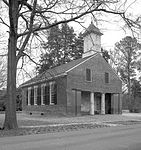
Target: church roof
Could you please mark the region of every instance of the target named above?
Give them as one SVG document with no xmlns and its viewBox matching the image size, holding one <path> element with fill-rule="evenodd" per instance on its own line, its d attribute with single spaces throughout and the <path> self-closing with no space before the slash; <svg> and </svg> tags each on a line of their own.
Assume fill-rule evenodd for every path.
<svg viewBox="0 0 141 150">
<path fill-rule="evenodd" d="M 38 83 L 46 81 L 51 80 L 60 76 L 64 76 L 68 74 L 67 73 L 81 64 L 85 62 L 95 56 L 97 54 L 94 54 L 94 55 L 83 58 L 77 59 L 67 63 L 47 70 L 41 74 L 40 74 L 24 83 L 19 87 L 22 87 Z"/>
<path fill-rule="evenodd" d="M 91 24 L 89 26 L 83 34 L 84 37 L 89 34 L 92 33 L 94 33 L 98 35 L 103 35 L 97 27 L 91 22 Z"/>
</svg>

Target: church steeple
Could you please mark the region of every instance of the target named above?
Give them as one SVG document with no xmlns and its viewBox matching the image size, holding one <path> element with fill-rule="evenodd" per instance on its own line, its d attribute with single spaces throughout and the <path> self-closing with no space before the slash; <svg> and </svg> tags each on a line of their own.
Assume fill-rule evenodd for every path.
<svg viewBox="0 0 141 150">
<path fill-rule="evenodd" d="M 91 23 L 84 33 L 83 32 L 84 44 L 84 52 L 83 57 L 86 57 L 92 55 L 97 52 L 101 52 L 101 36 L 103 35 L 100 31 L 93 23 L 92 21 Z"/>
</svg>

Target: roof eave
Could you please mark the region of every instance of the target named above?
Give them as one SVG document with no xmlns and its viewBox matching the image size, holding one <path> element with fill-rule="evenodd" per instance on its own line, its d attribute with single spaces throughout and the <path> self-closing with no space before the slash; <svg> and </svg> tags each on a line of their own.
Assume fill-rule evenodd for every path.
<svg viewBox="0 0 141 150">
<path fill-rule="evenodd" d="M 85 37 L 91 33 L 94 33 L 101 36 L 103 35 L 103 33 L 94 31 L 88 31 L 84 33 L 83 32 L 83 37 Z"/>
<path fill-rule="evenodd" d="M 47 81 L 49 81 L 56 78 L 66 76 L 67 75 L 66 71 L 65 73 L 62 73 L 53 77 L 48 78 L 37 81 L 32 82 L 25 84 L 21 85 L 20 88 L 22 88 L 36 84 L 41 83 Z"/>
</svg>

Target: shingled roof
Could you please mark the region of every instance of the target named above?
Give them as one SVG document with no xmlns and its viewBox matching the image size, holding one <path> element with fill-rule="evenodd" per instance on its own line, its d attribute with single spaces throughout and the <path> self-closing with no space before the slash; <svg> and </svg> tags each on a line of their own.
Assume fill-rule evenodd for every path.
<svg viewBox="0 0 141 150">
<path fill-rule="evenodd" d="M 53 79 L 54 78 L 65 75 L 67 75 L 67 74 L 69 71 L 83 63 L 96 55 L 96 54 L 93 55 L 88 57 L 77 59 L 65 64 L 55 67 L 51 69 L 49 69 L 44 72 L 43 73 L 38 75 L 30 80 L 29 80 L 21 85 L 20 87 L 28 86 L 34 84 L 42 82 Z"/>
<path fill-rule="evenodd" d="M 92 33 L 98 34 L 99 35 L 103 35 L 100 31 L 93 23 L 92 21 L 91 24 L 89 26 L 83 34 L 84 37 L 89 34 Z"/>
</svg>

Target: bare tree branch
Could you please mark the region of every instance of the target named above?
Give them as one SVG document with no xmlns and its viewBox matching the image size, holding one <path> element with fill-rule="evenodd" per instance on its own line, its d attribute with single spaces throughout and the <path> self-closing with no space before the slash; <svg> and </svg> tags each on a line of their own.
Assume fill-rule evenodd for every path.
<svg viewBox="0 0 141 150">
<path fill-rule="evenodd" d="M 33 9 L 31 5 L 27 3 L 27 0 L 21 0 L 21 4 L 26 6 L 31 12 L 32 10 Z"/>
<path fill-rule="evenodd" d="M 29 31 L 20 49 L 19 48 L 19 52 L 17 56 L 17 63 L 18 61 L 23 54 L 24 48 L 25 50 L 26 45 L 28 42 L 32 32 L 33 28 L 33 23 L 35 15 L 36 6 L 37 4 L 37 0 L 35 0 L 33 5 L 32 14 L 31 12 L 30 22 Z"/>
<path fill-rule="evenodd" d="M 31 56 L 23 52 L 23 55 L 28 57 L 32 62 L 38 66 L 42 65 L 38 63 L 30 57 Z"/>
<path fill-rule="evenodd" d="M 32 30 L 32 34 L 33 33 L 38 31 L 47 30 L 55 26 L 63 23 L 67 23 L 73 21 L 74 21 L 84 16 L 93 12 L 93 11 L 97 12 L 101 12 L 99 11 L 112 14 L 119 15 L 123 16 L 124 14 L 124 12 L 115 12 L 104 9 L 95 9 L 93 10 L 87 11 L 73 18 L 67 19 L 65 19 L 61 21 L 59 21 L 50 25 L 43 27 L 38 27 Z M 17 35 L 19 36 L 17 37 L 20 37 L 28 34 L 30 32 L 28 31 L 25 32 Z M 122 17 L 125 19 L 126 19 L 126 17 Z"/>
<path fill-rule="evenodd" d="M 9 4 L 7 0 L 3 0 L 4 3 L 8 6 L 9 6 Z"/>
<path fill-rule="evenodd" d="M 2 18 L 1 16 L 0 19 L 1 20 L 0 23 L 6 25 L 9 29 L 9 26 Z"/>
<path fill-rule="evenodd" d="M 1 57 L 7 56 L 7 54 L 0 54 Z"/>
</svg>

